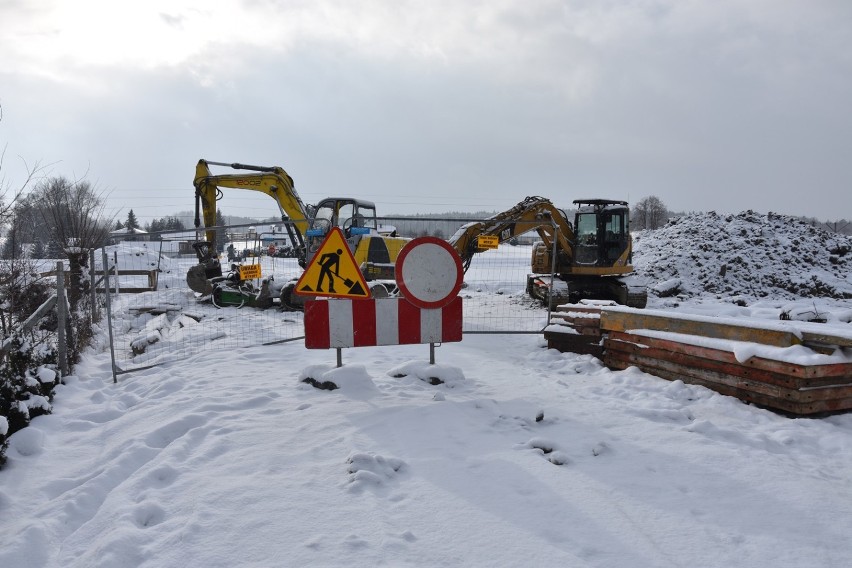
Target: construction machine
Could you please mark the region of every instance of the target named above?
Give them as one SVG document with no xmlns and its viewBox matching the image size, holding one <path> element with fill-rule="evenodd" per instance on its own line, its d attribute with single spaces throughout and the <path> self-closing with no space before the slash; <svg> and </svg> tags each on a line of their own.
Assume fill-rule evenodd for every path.
<svg viewBox="0 0 852 568">
<path fill-rule="evenodd" d="M 531 272 L 527 278 L 526 289 L 529 295 L 545 303 L 550 302 L 552 307 L 565 303 L 573 303 L 583 299 L 608 299 L 627 306 L 643 308 L 647 301 L 647 290 L 643 284 L 630 276 L 632 272 L 632 241 L 629 229 L 629 208 L 627 202 L 604 199 L 578 199 L 573 202 L 576 208 L 572 225 L 569 215 L 546 198 L 531 195 L 507 211 L 493 216 L 486 220 L 468 223 L 460 228 L 449 240 L 461 257 L 464 270 L 468 269 L 475 254 L 488 250 L 479 246 L 479 236 L 497 237 L 501 243 L 530 231 L 536 231 L 541 239 L 532 246 Z"/>
<path fill-rule="evenodd" d="M 220 298 L 223 302 L 232 297 L 231 305 L 255 305 L 262 308 L 272 304 L 270 297 L 278 296 L 283 307 L 298 309 L 303 301 L 292 295 L 293 281 L 277 288 L 265 280 L 256 291 L 239 278 L 239 266 L 232 265 L 230 274 L 223 276 L 216 244 L 216 233 L 225 229 L 216 225 L 217 202 L 222 196 L 222 188 L 246 189 L 263 193 L 273 198 L 276 202 L 299 266 L 305 268 L 319 248 L 330 227 L 341 227 L 357 263 L 379 267 L 392 266 L 399 252 L 408 239 L 397 238 L 392 227 L 385 229 L 377 223 L 375 204 L 371 202 L 355 198 L 330 197 L 322 200 L 315 206 L 306 205 L 296 191 L 292 177 L 282 167 L 216 162 L 202 159 L 197 163 L 194 181 L 195 191 L 195 228 L 200 229 L 203 217 L 206 240 L 193 243 L 199 263 L 187 272 L 187 283 L 191 289 L 205 297 Z M 369 276 L 365 274 L 368 280 L 375 280 L 373 295 L 387 295 L 387 287 L 377 279 L 388 272 L 380 271 Z M 212 175 L 210 165 L 232 168 L 251 173 Z"/>
</svg>

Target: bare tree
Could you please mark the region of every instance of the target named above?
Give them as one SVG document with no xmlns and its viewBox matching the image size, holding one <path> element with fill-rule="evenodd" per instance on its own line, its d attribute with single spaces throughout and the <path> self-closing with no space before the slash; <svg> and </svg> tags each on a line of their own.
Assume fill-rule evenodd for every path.
<svg viewBox="0 0 852 568">
<path fill-rule="evenodd" d="M 69 299 L 74 307 L 81 294 L 80 285 L 86 282 L 82 277 L 82 268 L 88 264 L 88 251 L 100 247 L 105 244 L 114 221 L 114 217 L 107 217 L 104 213 L 105 201 L 89 182 L 84 180 L 72 181 L 62 177 L 52 177 L 38 183 L 32 193 L 27 196 L 27 203 L 41 220 L 52 241 L 60 245 L 69 260 L 71 279 L 69 289 Z"/>
<path fill-rule="evenodd" d="M 86 180 L 71 181 L 63 177 L 52 177 L 39 183 L 29 197 L 30 201 L 50 232 L 52 238 L 67 249 L 83 248 L 88 249 L 101 247 L 105 242 L 114 221 L 114 217 L 108 217 L 104 214 L 105 202 L 101 194 Z"/>
<path fill-rule="evenodd" d="M 668 210 L 664 203 L 656 196 L 650 196 L 642 199 L 635 204 L 632 209 L 631 224 L 635 229 L 656 229 L 662 226 L 668 220 L 669 214 Z"/>
</svg>

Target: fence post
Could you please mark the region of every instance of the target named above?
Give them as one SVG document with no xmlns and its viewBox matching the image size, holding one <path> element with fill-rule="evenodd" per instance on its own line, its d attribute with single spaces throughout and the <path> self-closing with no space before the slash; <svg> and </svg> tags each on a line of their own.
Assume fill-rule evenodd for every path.
<svg viewBox="0 0 852 568">
<path fill-rule="evenodd" d="M 546 325 L 550 325 L 552 314 L 553 294 L 557 256 L 557 247 L 560 228 L 553 219 L 551 219 L 553 230 L 553 239 L 551 255 L 551 262 L 550 285 L 547 300 L 547 314 Z"/>
<path fill-rule="evenodd" d="M 116 270 L 115 287 L 115 293 L 118 294 L 120 293 L 118 273 L 118 266 L 117 251 L 113 251 L 113 257 Z"/>
<path fill-rule="evenodd" d="M 162 235 L 160 235 L 159 249 L 158 253 L 156 270 L 159 272 L 160 270 L 160 266 L 163 254 L 162 252 L 163 248 L 163 244 L 164 242 L 162 239 Z"/>
<path fill-rule="evenodd" d="M 58 329 L 57 330 L 57 344 L 58 360 L 60 371 L 63 377 L 70 374 L 68 366 L 67 345 L 66 331 L 67 321 L 67 313 L 68 305 L 66 299 L 64 269 L 64 262 L 58 261 L 56 265 L 56 275 L 57 301 L 56 305 Z"/>
<path fill-rule="evenodd" d="M 106 314 L 109 338 L 111 359 L 111 366 L 113 378 L 113 382 L 117 384 L 117 367 L 115 361 L 115 355 L 114 338 L 112 324 L 111 301 L 111 295 L 109 279 L 108 259 L 106 250 L 106 246 L 102 250 L 102 259 L 104 271 L 104 282 L 105 302 Z"/>
<path fill-rule="evenodd" d="M 96 288 L 95 254 L 94 249 L 90 249 L 89 254 L 90 280 L 91 317 L 93 322 L 96 322 L 100 320 L 100 316 L 98 306 Z"/>
</svg>

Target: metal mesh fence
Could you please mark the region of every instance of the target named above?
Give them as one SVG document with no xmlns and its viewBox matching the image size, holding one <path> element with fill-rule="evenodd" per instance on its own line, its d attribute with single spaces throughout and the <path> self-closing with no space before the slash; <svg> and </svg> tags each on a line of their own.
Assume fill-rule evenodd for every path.
<svg viewBox="0 0 852 568">
<path fill-rule="evenodd" d="M 304 337 L 303 312 L 284 309 L 277 296 L 282 286 L 303 274 L 296 259 L 291 256 L 285 229 L 278 225 L 220 227 L 217 232 L 223 270 L 226 274 L 231 264 L 259 264 L 262 279 L 270 279 L 273 302 L 268 308 L 231 305 L 216 306 L 211 299 L 191 290 L 186 283 L 186 272 L 198 262 L 190 243 L 196 239 L 194 231 L 156 235 L 162 240 L 124 242 L 106 247 L 95 255 L 95 272 L 107 274 L 99 286 L 109 288 L 108 312 L 110 316 L 112 354 L 118 371 L 129 371 L 184 358 L 208 350 L 240 350 L 254 346 L 297 341 Z M 463 299 L 463 333 L 537 333 L 546 326 L 547 310 L 542 304 L 527 296 L 525 288 L 530 266 L 533 238 L 522 237 L 499 247 L 476 255 L 466 273 L 460 295 Z M 379 220 L 395 227 L 397 236 L 409 238 L 428 235 L 448 239 L 467 219 L 395 218 Z M 259 289 L 259 280 L 254 282 L 255 290 Z"/>
</svg>

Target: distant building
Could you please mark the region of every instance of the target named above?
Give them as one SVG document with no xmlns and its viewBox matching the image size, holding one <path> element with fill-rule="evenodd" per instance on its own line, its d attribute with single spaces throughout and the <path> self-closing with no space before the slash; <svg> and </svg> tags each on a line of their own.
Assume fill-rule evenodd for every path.
<svg viewBox="0 0 852 568">
<path fill-rule="evenodd" d="M 123 228 L 114 230 L 109 233 L 109 243 L 114 244 L 123 241 L 150 241 L 150 235 L 145 231 L 141 229 Z"/>
</svg>

